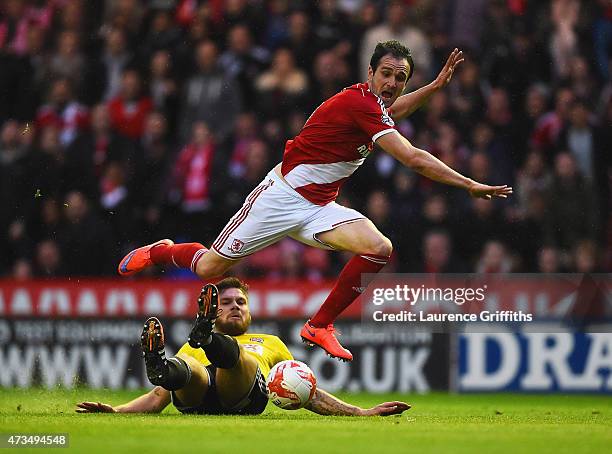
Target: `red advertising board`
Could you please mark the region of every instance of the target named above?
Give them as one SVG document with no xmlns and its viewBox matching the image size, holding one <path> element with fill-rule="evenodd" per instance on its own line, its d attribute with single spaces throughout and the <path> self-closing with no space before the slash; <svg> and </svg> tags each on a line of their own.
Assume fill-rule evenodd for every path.
<svg viewBox="0 0 612 454">
<path fill-rule="evenodd" d="M 197 311 L 196 300 L 202 282 L 195 280 L 97 280 L 68 279 L 18 282 L 0 279 L 0 317 L 59 317 L 63 318 L 82 317 L 99 317 L 112 318 L 157 315 L 169 317 L 190 317 Z M 524 276 L 512 275 L 462 276 L 404 275 L 384 275 L 377 278 L 368 288 L 359 302 L 352 305 L 341 315 L 345 318 L 359 318 L 368 311 L 362 311 L 362 305 L 368 305 L 369 309 L 381 308 L 374 301 L 376 287 L 384 288 L 401 297 L 406 293 L 391 291 L 400 284 L 421 291 L 421 295 L 428 295 L 427 289 L 455 290 L 458 286 L 473 289 L 484 288 L 484 300 L 465 304 L 459 302 L 455 293 L 452 301 L 431 300 L 422 296 L 416 303 L 395 298 L 394 310 L 404 309 L 443 310 L 447 303 L 456 310 L 471 312 L 485 309 L 494 310 L 522 310 L 542 316 L 559 317 L 576 310 L 574 303 L 578 300 L 584 305 L 583 301 L 608 302 L 599 306 L 598 316 L 609 316 L 612 287 L 609 275 L 586 279 L 577 275 Z M 303 281 L 251 280 L 250 285 L 250 308 L 254 318 L 302 318 L 313 314 L 328 295 L 333 285 L 331 281 L 312 283 Z"/>
<path fill-rule="evenodd" d="M 18 282 L 0 279 L 0 317 L 59 317 L 63 318 L 84 317 L 103 317 L 108 318 L 155 315 L 171 317 L 190 317 L 197 312 L 196 298 L 203 283 L 194 280 L 170 281 L 146 280 L 131 281 L 111 280 L 72 280 L 59 280 Z M 250 281 L 250 310 L 254 318 L 301 317 L 313 313 L 322 303 L 332 287 L 332 282 L 324 283 Z M 346 316 L 360 317 L 359 307 L 348 310 Z"/>
</svg>

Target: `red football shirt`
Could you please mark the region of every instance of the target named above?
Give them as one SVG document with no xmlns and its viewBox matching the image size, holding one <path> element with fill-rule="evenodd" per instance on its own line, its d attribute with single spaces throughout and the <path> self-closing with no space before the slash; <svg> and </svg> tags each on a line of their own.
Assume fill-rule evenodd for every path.
<svg viewBox="0 0 612 454">
<path fill-rule="evenodd" d="M 295 190 L 308 200 L 318 205 L 325 205 L 335 200 L 342 184 L 365 160 L 372 150 L 374 142 L 383 135 L 394 131 L 394 123 L 382 100 L 370 91 L 367 83 L 360 83 L 347 88 L 322 103 L 311 115 L 298 135 L 286 144 L 281 170 L 283 177 Z"/>
</svg>

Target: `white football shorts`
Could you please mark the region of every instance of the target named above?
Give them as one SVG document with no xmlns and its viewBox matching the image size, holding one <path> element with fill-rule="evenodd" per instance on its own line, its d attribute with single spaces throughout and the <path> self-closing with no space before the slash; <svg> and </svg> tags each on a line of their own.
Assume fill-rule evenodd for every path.
<svg viewBox="0 0 612 454">
<path fill-rule="evenodd" d="M 231 259 L 239 259 L 254 253 L 288 236 L 308 245 L 329 250 L 334 248 L 318 239 L 317 235 L 341 225 L 367 218 L 354 209 L 347 208 L 333 202 L 323 206 L 317 205 L 304 198 L 279 177 L 273 168 L 258 186 L 247 197 L 242 207 L 229 221 L 212 245 L 212 249 L 221 256 Z"/>
</svg>

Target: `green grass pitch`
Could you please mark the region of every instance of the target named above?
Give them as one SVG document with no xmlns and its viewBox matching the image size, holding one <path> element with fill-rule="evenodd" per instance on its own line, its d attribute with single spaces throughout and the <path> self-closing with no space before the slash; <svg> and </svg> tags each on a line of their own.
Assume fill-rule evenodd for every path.
<svg viewBox="0 0 612 454">
<path fill-rule="evenodd" d="M 264 414 L 254 417 L 180 415 L 172 406 L 159 415 L 136 415 L 74 414 L 74 402 L 86 400 L 102 401 L 116 405 L 137 396 L 139 392 L 78 389 L 72 390 L 22 390 L 0 389 L 0 433 L 42 432 L 70 433 L 70 450 L 91 453 L 141 452 L 145 453 L 164 452 L 235 453 L 239 454 L 284 452 L 317 454 L 324 453 L 373 453 L 389 452 L 440 453 L 494 453 L 602 453 L 612 451 L 612 398 L 608 396 L 557 396 L 500 394 L 458 395 L 440 394 L 418 395 L 339 395 L 345 400 L 363 406 L 370 406 L 385 400 L 404 400 L 412 404 L 413 408 L 401 416 L 382 418 L 321 417 L 305 410 L 283 411 L 270 404 Z"/>
</svg>

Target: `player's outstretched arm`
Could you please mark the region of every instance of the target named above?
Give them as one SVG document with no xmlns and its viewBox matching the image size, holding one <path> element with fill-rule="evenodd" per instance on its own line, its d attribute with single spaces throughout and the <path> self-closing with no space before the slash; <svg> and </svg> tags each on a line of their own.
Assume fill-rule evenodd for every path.
<svg viewBox="0 0 612 454">
<path fill-rule="evenodd" d="M 494 197 L 506 198 L 513 193 L 512 188 L 506 185 L 500 186 L 491 186 L 477 182 L 460 174 L 426 151 L 415 147 L 406 139 L 397 132 L 393 132 L 380 137 L 376 142 L 384 150 L 403 164 L 421 174 L 435 181 L 464 189 L 468 191 L 472 197 L 487 199 Z"/>
<path fill-rule="evenodd" d="M 76 413 L 160 413 L 170 402 L 170 392 L 158 386 L 149 392 L 125 404 L 114 407 L 108 404 L 97 402 L 82 402 L 77 404 Z"/>
<path fill-rule="evenodd" d="M 364 409 L 347 403 L 320 389 L 317 389 L 314 396 L 305 408 L 315 413 L 322 415 L 349 416 L 385 416 L 399 414 L 411 408 L 407 403 L 395 401 L 393 402 L 386 402 L 369 409 Z"/>
<path fill-rule="evenodd" d="M 414 91 L 398 97 L 391 107 L 391 116 L 396 121 L 406 117 L 421 107 L 435 92 L 444 87 L 449 83 L 457 66 L 464 61 L 463 53 L 459 49 L 455 48 L 451 53 L 442 69 L 436 78 L 429 84 Z"/>
</svg>

